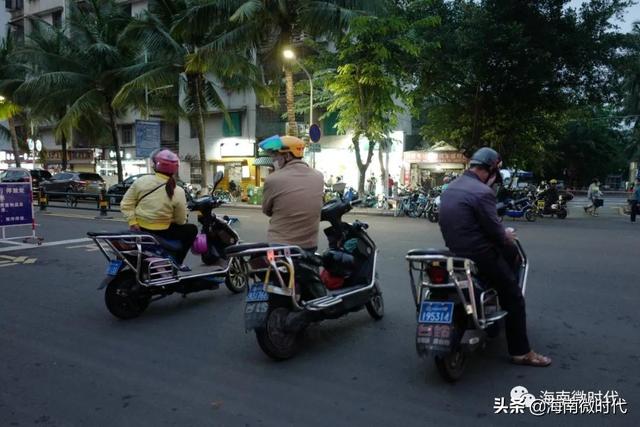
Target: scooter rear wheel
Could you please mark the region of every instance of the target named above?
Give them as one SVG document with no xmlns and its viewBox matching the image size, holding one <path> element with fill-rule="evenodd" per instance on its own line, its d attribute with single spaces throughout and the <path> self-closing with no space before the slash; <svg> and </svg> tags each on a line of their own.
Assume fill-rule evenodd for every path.
<svg viewBox="0 0 640 427">
<path fill-rule="evenodd" d="M 143 287 L 136 291 L 131 291 L 136 285 L 135 276 L 127 274 L 117 277 L 112 281 L 108 285 L 105 292 L 105 303 L 110 313 L 120 319 L 127 320 L 140 316 L 148 306 L 151 300 L 151 295 L 147 293 Z"/>
<path fill-rule="evenodd" d="M 559 210 L 558 210 L 557 214 L 556 214 L 559 219 L 564 219 L 567 217 L 568 213 L 569 212 L 565 209 L 563 208 Z"/>
<path fill-rule="evenodd" d="M 428 220 L 433 223 L 437 223 L 439 218 L 439 214 L 435 212 L 429 212 L 427 218 L 428 216 Z"/>
<path fill-rule="evenodd" d="M 288 315 L 291 311 L 286 307 L 270 307 L 264 327 L 255 330 L 257 340 L 259 345 L 263 352 L 273 359 L 278 361 L 288 359 L 294 356 L 298 349 L 300 333 L 286 331 L 285 326 Z"/>
<path fill-rule="evenodd" d="M 468 361 L 467 355 L 459 348 L 444 356 L 435 356 L 435 363 L 439 373 L 442 377 L 444 379 L 449 382 L 457 382 L 461 377 Z"/>
<path fill-rule="evenodd" d="M 536 216 L 535 212 L 531 210 L 527 210 L 525 213 L 525 217 L 527 221 L 532 222 L 533 222 L 536 220 Z"/>
<path fill-rule="evenodd" d="M 379 287 L 377 280 L 374 286 L 375 292 L 371 299 L 367 302 L 365 306 L 367 311 L 371 317 L 375 320 L 381 320 L 384 316 L 384 302 L 382 294 Z"/>
</svg>

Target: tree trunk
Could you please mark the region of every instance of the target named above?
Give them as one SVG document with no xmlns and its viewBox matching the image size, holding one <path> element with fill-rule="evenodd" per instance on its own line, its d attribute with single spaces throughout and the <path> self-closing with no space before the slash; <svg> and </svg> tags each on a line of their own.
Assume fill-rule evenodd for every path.
<svg viewBox="0 0 640 427">
<path fill-rule="evenodd" d="M 384 157 L 383 153 L 387 151 L 383 148 L 383 144 L 379 144 L 378 149 L 378 160 L 380 165 L 381 173 L 382 187 L 384 195 L 388 195 L 388 170 L 387 166 L 384 161 Z M 387 155 L 387 164 L 388 162 L 388 153 Z"/>
<path fill-rule="evenodd" d="M 18 138 L 16 130 L 15 122 L 14 118 L 10 116 L 8 119 L 8 123 L 10 131 L 11 136 L 12 148 L 14 156 L 14 161 L 17 167 L 21 167 L 20 158 L 19 146 L 18 142 Z"/>
<path fill-rule="evenodd" d="M 62 154 L 61 152 L 62 169 L 64 172 L 67 168 L 68 161 L 67 152 L 67 140 L 65 134 L 63 133 L 61 137 L 60 144 L 61 142 L 61 148 Z"/>
<path fill-rule="evenodd" d="M 116 153 L 116 158 L 118 179 L 118 183 L 122 183 L 123 179 L 122 161 L 120 149 L 120 143 L 117 128 L 115 113 L 109 101 L 108 108 L 112 138 L 113 145 Z"/>
<path fill-rule="evenodd" d="M 364 194 L 364 192 L 366 177 L 366 172 L 371 162 L 374 153 L 374 149 L 375 143 L 369 140 L 369 145 L 367 155 L 367 160 L 363 163 L 360 151 L 360 146 L 359 142 L 360 134 L 356 133 L 352 139 L 356 156 L 356 160 L 359 172 L 358 192 L 361 198 Z"/>
<path fill-rule="evenodd" d="M 197 134 L 199 145 L 199 156 L 201 172 L 201 186 L 206 191 L 208 180 L 208 167 L 206 158 L 205 143 L 205 132 L 204 115 L 202 103 L 202 94 L 201 75 L 190 76 L 193 86 L 193 88 L 196 101 L 196 112 L 197 116 L 196 120 Z"/>
<path fill-rule="evenodd" d="M 293 136 L 298 136 L 296 120 L 295 115 L 295 105 L 294 88 L 293 73 L 291 67 L 286 64 L 284 68 L 285 74 L 286 88 L 286 101 L 287 115 L 289 127 L 287 134 Z"/>
</svg>

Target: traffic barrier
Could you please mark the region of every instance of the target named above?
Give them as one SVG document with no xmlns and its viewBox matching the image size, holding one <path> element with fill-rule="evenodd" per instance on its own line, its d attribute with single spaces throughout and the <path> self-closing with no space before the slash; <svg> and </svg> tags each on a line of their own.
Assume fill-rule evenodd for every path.
<svg viewBox="0 0 640 427">
<path fill-rule="evenodd" d="M 45 192 L 41 187 L 38 192 L 38 198 L 39 206 L 41 211 L 46 211 L 46 210 L 48 203 L 48 198 Z"/>
</svg>

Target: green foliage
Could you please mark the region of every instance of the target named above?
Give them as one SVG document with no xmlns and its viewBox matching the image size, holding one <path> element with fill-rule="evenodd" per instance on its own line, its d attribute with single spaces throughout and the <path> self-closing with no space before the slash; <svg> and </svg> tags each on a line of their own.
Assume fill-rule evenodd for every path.
<svg viewBox="0 0 640 427">
<path fill-rule="evenodd" d="M 437 28 L 426 27 L 420 34 L 427 40 L 432 40 L 437 47 L 425 49 L 419 69 L 420 82 L 416 95 L 416 106 L 421 115 L 423 136 L 430 141 L 445 140 L 469 152 L 483 145 L 489 145 L 500 150 L 509 163 L 523 167 L 540 168 L 549 153 L 547 148 L 553 146 L 565 130 L 563 118 L 568 111 L 580 105 L 615 103 L 616 64 L 623 54 L 619 49 L 623 39 L 613 30 L 610 18 L 624 9 L 630 2 L 593 0 L 584 5 L 579 12 L 569 8 L 567 0 L 517 1 L 513 0 L 451 1 L 420 2 L 431 13 L 442 17 L 442 25 Z"/>
</svg>

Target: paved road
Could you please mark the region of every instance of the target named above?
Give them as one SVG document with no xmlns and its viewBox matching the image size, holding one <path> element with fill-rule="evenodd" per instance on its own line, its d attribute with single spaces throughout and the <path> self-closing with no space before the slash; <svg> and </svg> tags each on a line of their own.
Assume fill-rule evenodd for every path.
<svg viewBox="0 0 640 427">
<path fill-rule="evenodd" d="M 104 308 L 102 293 L 95 290 L 105 270 L 104 259 L 83 238 L 88 230 L 117 231 L 125 225 L 117 219 L 95 220 L 91 212 L 53 210 L 37 218 L 47 246 L 28 249 L 0 244 L 0 426 L 8 426 L 326 426 L 523 425 L 631 425 L 640 420 L 640 346 L 637 275 L 640 224 L 630 224 L 627 217 L 609 215 L 596 218 L 572 215 L 566 221 L 546 219 L 532 223 L 514 222 L 533 263 L 527 296 L 531 340 L 536 349 L 554 356 L 554 365 L 547 369 L 515 367 L 507 362 L 504 343 L 500 339 L 474 358 L 461 382 L 453 386 L 440 381 L 431 361 L 418 360 L 414 346 L 415 320 L 403 257 L 408 248 L 442 245 L 437 227 L 423 219 L 367 217 L 372 235 L 381 248 L 380 274 L 386 302 L 386 318 L 374 323 L 364 311 L 310 328 L 303 351 L 293 360 L 276 364 L 261 353 L 253 335 L 243 333 L 243 296 L 230 294 L 226 289 L 181 297 L 173 296 L 153 304 L 139 319 L 118 322 Z M 621 416 L 567 416 L 493 415 L 494 397 L 507 397 L 515 385 L 523 385 L 536 394 L 543 390 L 617 390 L 628 403 L 629 414 Z M 240 219 L 238 230 L 245 241 L 265 238 L 266 221 L 257 211 L 235 210 Z"/>
</svg>

